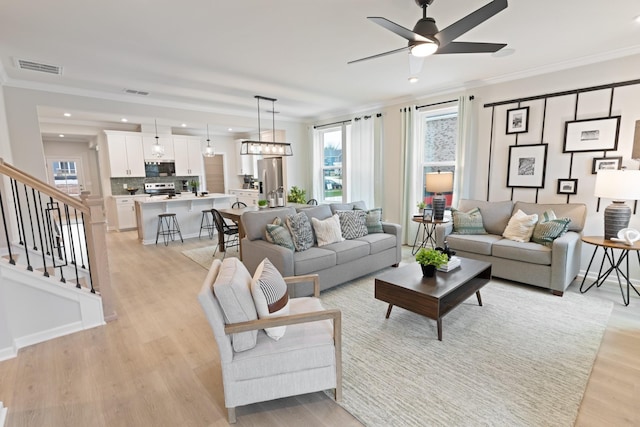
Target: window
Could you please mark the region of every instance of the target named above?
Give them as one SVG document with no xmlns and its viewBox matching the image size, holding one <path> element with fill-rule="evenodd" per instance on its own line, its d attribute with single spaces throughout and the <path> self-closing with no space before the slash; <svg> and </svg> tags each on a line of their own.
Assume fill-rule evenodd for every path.
<svg viewBox="0 0 640 427">
<path fill-rule="evenodd" d="M 351 125 L 347 124 L 319 130 L 320 141 L 322 152 L 322 166 L 321 170 L 322 178 L 322 201 L 329 202 L 342 202 L 345 192 L 343 191 L 344 161 L 343 153 L 346 152 L 346 148 L 350 138 L 350 131 Z"/>
<path fill-rule="evenodd" d="M 59 190 L 70 195 L 80 195 L 82 188 L 78 176 L 78 169 L 76 161 L 52 161 L 51 164 L 52 165 L 53 185 Z"/>
<path fill-rule="evenodd" d="M 422 195 L 418 200 L 422 200 L 430 207 L 434 194 L 426 191 L 425 186 L 425 174 L 428 172 L 436 172 L 439 170 L 443 172 L 452 171 L 455 177 L 456 157 L 456 151 L 458 120 L 458 111 L 457 107 L 427 111 L 420 114 L 420 130 L 421 144 L 419 144 L 422 170 L 422 184 L 420 188 Z M 444 193 L 446 200 L 447 206 L 451 206 L 453 193 Z"/>
</svg>

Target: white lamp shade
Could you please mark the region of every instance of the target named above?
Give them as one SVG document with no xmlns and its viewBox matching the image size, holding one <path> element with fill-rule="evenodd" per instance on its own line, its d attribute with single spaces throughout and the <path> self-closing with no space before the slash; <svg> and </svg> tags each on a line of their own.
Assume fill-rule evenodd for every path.
<svg viewBox="0 0 640 427">
<path fill-rule="evenodd" d="M 597 197 L 615 200 L 640 200 L 640 170 L 599 170 L 597 173 L 594 194 Z"/>
<path fill-rule="evenodd" d="M 427 192 L 434 193 L 442 193 L 451 192 L 453 189 L 453 172 L 434 172 L 432 173 L 426 173 L 425 178 L 425 188 Z"/>
</svg>

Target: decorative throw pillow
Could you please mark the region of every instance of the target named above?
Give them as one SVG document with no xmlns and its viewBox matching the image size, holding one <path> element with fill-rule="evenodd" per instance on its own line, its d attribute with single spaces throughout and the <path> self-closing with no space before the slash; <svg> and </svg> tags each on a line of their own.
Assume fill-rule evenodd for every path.
<svg viewBox="0 0 640 427">
<path fill-rule="evenodd" d="M 556 218 L 554 211 L 545 211 L 540 221 L 535 227 L 531 241 L 547 246 L 552 246 L 554 240 L 567 232 L 571 218 Z"/>
<path fill-rule="evenodd" d="M 451 208 L 451 210 L 453 221 L 453 233 L 460 234 L 466 234 L 470 235 L 477 234 L 487 234 L 487 232 L 484 228 L 481 213 L 479 208 L 474 208 L 467 212 L 464 212 Z"/>
<path fill-rule="evenodd" d="M 258 317 L 263 318 L 282 316 L 289 314 L 289 301 L 287 285 L 280 273 L 266 257 L 259 265 L 256 270 L 251 285 L 251 292 L 255 305 Z M 285 334 L 286 326 L 278 326 L 280 327 L 265 328 L 265 333 L 271 338 L 277 341 Z"/>
<path fill-rule="evenodd" d="M 384 232 L 381 219 L 382 219 L 382 208 L 374 208 L 366 211 L 367 215 L 366 214 L 365 225 L 366 225 L 368 234 L 378 233 L 382 233 Z M 354 207 L 355 210 L 360 210 L 360 208 Z"/>
<path fill-rule="evenodd" d="M 339 218 L 342 236 L 346 239 L 353 239 L 362 237 L 368 234 L 366 224 L 366 219 L 367 213 L 362 210 L 353 210 L 349 211 L 336 211 Z"/>
<path fill-rule="evenodd" d="M 283 225 L 280 217 L 276 217 L 272 224 L 266 224 L 265 236 L 266 240 L 271 243 L 288 248 L 288 249 L 295 250 L 295 247 L 290 233 L 288 228 Z"/>
<path fill-rule="evenodd" d="M 502 235 L 506 238 L 518 242 L 528 242 L 531 238 L 538 220 L 538 215 L 536 214 L 528 215 L 519 209 L 510 219 Z"/>
<path fill-rule="evenodd" d="M 322 220 L 312 217 L 312 223 L 313 227 L 319 247 L 333 243 L 339 242 L 344 240 L 341 233 L 340 221 L 338 215 L 334 214 L 332 217 Z"/>
<path fill-rule="evenodd" d="M 252 279 L 250 274 L 238 258 L 228 258 L 224 260 L 217 277 L 213 285 L 213 291 L 219 303 L 225 318 L 225 323 L 229 324 L 254 320 L 258 317 L 250 289 Z M 248 350 L 255 347 L 257 342 L 257 330 L 238 333 L 231 334 L 232 346 L 236 352 Z"/>
<path fill-rule="evenodd" d="M 314 243 L 311 225 L 306 214 L 302 212 L 292 215 L 287 215 L 286 220 L 286 224 L 291 234 L 294 246 L 296 251 L 303 251 L 309 249 Z"/>
</svg>

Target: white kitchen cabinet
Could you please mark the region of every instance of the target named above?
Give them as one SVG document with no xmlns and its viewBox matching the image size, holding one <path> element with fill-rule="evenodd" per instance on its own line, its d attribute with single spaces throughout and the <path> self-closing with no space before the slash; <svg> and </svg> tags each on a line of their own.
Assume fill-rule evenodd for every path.
<svg viewBox="0 0 640 427">
<path fill-rule="evenodd" d="M 248 206 L 257 206 L 258 198 L 259 197 L 258 190 L 242 189 L 232 189 L 234 190 L 229 190 L 229 194 L 236 196 L 237 201 L 245 203 Z"/>
<path fill-rule="evenodd" d="M 143 137 L 143 141 L 144 161 L 172 161 L 175 159 L 173 138 L 172 136 L 159 136 L 158 140 L 160 145 L 164 146 L 164 155 L 161 157 L 156 157 L 153 153 L 153 146 L 155 145 L 156 141 L 155 135 L 145 135 Z"/>
<path fill-rule="evenodd" d="M 236 143 L 237 172 L 238 175 L 248 175 L 257 176 L 257 172 L 256 163 L 257 159 L 261 159 L 263 156 L 255 155 L 240 155 L 242 140 L 237 140 Z"/>
<path fill-rule="evenodd" d="M 201 150 L 201 143 L 200 138 L 188 137 L 179 137 L 173 136 L 176 176 L 201 176 L 204 170 L 203 163 L 203 158 Z"/>
<path fill-rule="evenodd" d="M 109 156 L 110 174 L 111 177 L 145 177 L 145 170 L 142 137 L 138 135 L 129 135 L 121 133 L 106 133 L 107 137 L 107 143 Z"/>
<path fill-rule="evenodd" d="M 116 210 L 117 216 L 117 227 L 118 231 L 137 228 L 137 222 L 136 218 L 135 209 L 134 197 L 114 197 L 115 201 Z"/>
</svg>

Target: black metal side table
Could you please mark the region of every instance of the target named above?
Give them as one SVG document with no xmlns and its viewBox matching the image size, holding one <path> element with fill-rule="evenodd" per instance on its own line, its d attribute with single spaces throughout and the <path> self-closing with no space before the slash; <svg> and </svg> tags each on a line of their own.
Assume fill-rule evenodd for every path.
<svg viewBox="0 0 640 427">
<path fill-rule="evenodd" d="M 416 255 L 420 248 L 430 245 L 433 249 L 436 245 L 435 234 L 435 229 L 437 224 L 441 224 L 449 222 L 448 220 L 437 220 L 427 219 L 421 216 L 413 216 L 412 221 L 419 224 L 414 241 L 412 255 Z M 422 239 L 418 245 L 419 237 L 422 233 Z"/>
<path fill-rule="evenodd" d="M 594 286 L 600 287 L 611 273 L 615 271 L 625 307 L 630 304 L 630 290 L 632 289 L 640 296 L 638 289 L 631 283 L 629 273 L 629 251 L 635 251 L 640 265 L 640 242 L 635 242 L 633 246 L 627 245 L 623 243 L 611 241 L 598 236 L 584 236 L 581 241 L 595 246 L 595 248 L 582 281 L 580 288 L 580 293 L 585 293 Z M 586 278 L 590 270 L 592 263 L 599 248 L 603 248 L 604 252 L 597 279 L 585 288 L 584 287 Z M 614 249 L 622 250 L 618 257 L 615 256 Z M 622 278 L 626 281 L 626 298 L 625 295 Z M 605 271 L 605 261 L 610 265 Z M 623 262 L 626 272 L 621 268 Z"/>
</svg>

